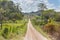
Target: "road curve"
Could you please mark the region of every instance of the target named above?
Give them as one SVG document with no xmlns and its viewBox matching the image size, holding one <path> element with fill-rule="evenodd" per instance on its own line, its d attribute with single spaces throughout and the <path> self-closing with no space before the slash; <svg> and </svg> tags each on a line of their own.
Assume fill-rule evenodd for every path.
<svg viewBox="0 0 60 40">
<path fill-rule="evenodd" d="M 36 30 L 31 23 L 30 18 L 27 26 L 27 30 L 24 40 L 47 40 L 47 38 L 46 38 L 37 31 Z"/>
</svg>

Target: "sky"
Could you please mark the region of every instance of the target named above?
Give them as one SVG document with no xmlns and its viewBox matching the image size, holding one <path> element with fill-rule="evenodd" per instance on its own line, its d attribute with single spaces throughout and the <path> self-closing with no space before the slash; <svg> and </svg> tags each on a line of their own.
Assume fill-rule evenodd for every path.
<svg viewBox="0 0 60 40">
<path fill-rule="evenodd" d="M 60 0 L 18 0 L 13 0 L 14 3 L 20 3 L 20 7 L 22 8 L 22 12 L 30 12 L 34 11 L 32 12 L 38 11 L 38 4 L 42 2 L 41 1 L 43 1 L 44 4 L 46 4 L 46 7 L 49 9 L 55 9 L 55 11 L 60 11 Z"/>
</svg>

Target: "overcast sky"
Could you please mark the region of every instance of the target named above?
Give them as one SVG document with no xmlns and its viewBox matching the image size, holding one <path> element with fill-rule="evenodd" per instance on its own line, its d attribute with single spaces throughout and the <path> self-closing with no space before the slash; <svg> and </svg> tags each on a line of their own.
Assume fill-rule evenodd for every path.
<svg viewBox="0 0 60 40">
<path fill-rule="evenodd" d="M 22 12 L 28 12 L 37 11 L 38 9 L 38 5 L 41 1 L 45 2 L 43 3 L 46 4 L 47 8 L 50 9 L 55 9 L 56 11 L 60 11 L 60 0 L 13 0 L 16 4 L 17 2 L 20 3 L 22 10 Z"/>
</svg>

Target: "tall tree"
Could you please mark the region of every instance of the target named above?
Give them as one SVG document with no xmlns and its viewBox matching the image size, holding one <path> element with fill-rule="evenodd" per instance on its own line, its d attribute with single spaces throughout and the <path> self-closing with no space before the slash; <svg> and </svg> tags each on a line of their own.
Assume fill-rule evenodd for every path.
<svg viewBox="0 0 60 40">
<path fill-rule="evenodd" d="M 44 9 L 47 9 L 46 5 L 42 2 L 43 3 L 41 3 L 38 5 L 39 9 L 41 12 L 40 11 L 41 15 L 41 19 L 43 22 L 43 17 L 44 19 L 43 14 Z M 42 24 L 43 24 L 43 23 L 42 22 Z"/>
<path fill-rule="evenodd" d="M 41 11 L 41 14 L 43 20 L 43 13 L 44 9 L 47 9 L 46 5 L 44 3 L 40 3 L 38 6 L 40 11 Z"/>
<path fill-rule="evenodd" d="M 0 20 L 1 28 L 2 30 L 2 26 L 3 22 L 2 23 L 4 16 L 3 17 L 4 12 L 7 12 L 2 8 L 0 8 Z"/>
<path fill-rule="evenodd" d="M 17 20 L 21 20 L 23 17 L 23 15 L 20 9 L 19 8 L 20 3 L 19 5 L 17 4 L 16 6 L 13 1 L 1 0 L 0 3 L 0 19 L 1 29 L 2 27 L 2 20 L 8 19 L 9 20 L 13 20 L 13 19 Z M 20 8 L 21 8 L 21 7 L 20 6 Z"/>
</svg>

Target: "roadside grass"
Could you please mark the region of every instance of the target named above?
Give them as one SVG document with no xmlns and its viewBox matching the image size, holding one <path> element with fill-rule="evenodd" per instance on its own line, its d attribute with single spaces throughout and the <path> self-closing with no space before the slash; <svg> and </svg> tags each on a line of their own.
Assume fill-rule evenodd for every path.
<svg viewBox="0 0 60 40">
<path fill-rule="evenodd" d="M 43 29 L 38 26 L 34 26 L 36 30 L 49 40 L 51 40 L 47 34 L 47 33 L 42 30 Z"/>
<path fill-rule="evenodd" d="M 50 35 L 46 35 L 48 34 L 42 30 L 41 26 L 37 25 L 34 24 L 32 20 L 32 23 L 35 29 L 45 37 L 49 40 L 50 40 L 52 39 L 48 36 Z"/>
<path fill-rule="evenodd" d="M 21 39 L 22 40 L 24 38 L 27 28 L 27 21 L 23 20 L 16 20 L 16 22 L 15 23 L 11 21 L 5 22 L 3 22 L 3 25 L 1 30 L 0 31 L 0 39 L 5 40 L 6 39 L 7 40 L 11 40 L 9 39 L 14 40 L 20 40 Z"/>
</svg>

